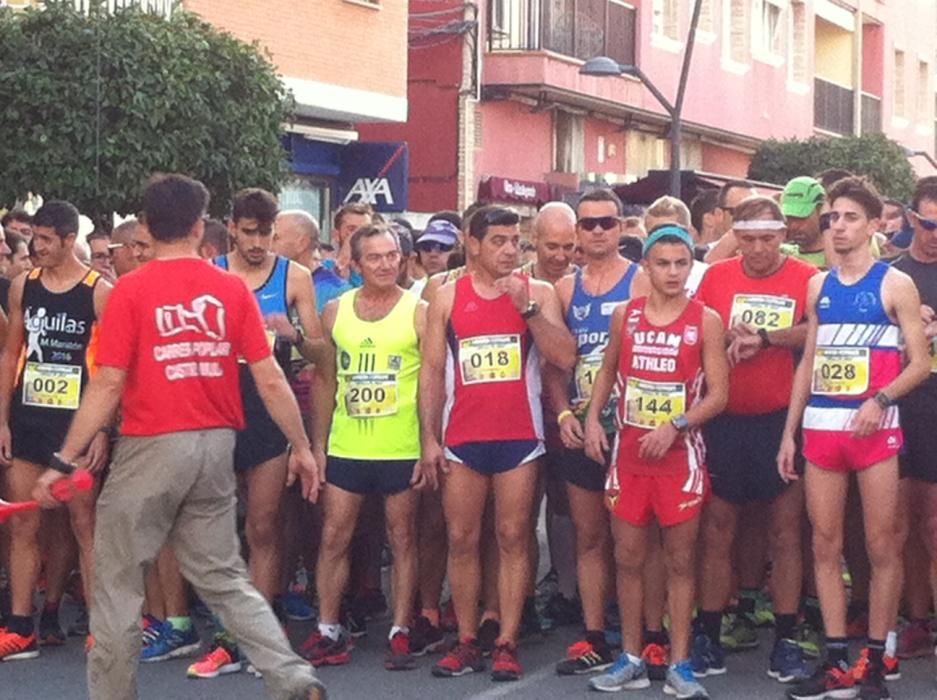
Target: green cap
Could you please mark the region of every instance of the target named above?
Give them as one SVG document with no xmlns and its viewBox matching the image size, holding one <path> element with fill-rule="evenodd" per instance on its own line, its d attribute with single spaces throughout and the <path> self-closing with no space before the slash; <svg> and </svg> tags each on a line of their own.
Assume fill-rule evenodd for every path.
<svg viewBox="0 0 937 700">
<path fill-rule="evenodd" d="M 644 242 L 642 252 L 642 257 L 646 257 L 653 246 L 663 238 L 675 238 L 687 246 L 692 257 L 695 245 L 691 235 L 686 228 L 675 224 L 667 224 L 655 228 L 648 236 Z"/>
<path fill-rule="evenodd" d="M 786 185 L 781 196 L 781 210 L 784 215 L 797 218 L 808 218 L 824 200 L 826 195 L 823 186 L 814 178 L 807 176 L 792 178 Z"/>
</svg>

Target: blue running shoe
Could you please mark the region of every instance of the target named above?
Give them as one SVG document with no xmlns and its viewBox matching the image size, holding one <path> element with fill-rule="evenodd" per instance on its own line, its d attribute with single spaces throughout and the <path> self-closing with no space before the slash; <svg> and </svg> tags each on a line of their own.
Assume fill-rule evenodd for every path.
<svg viewBox="0 0 937 700">
<path fill-rule="evenodd" d="M 689 659 L 685 659 L 672 665 L 668 669 L 666 682 L 664 689 L 665 694 L 675 696 L 677 700 L 706 699 L 710 697 L 707 691 L 695 678 L 694 669 Z"/>
<path fill-rule="evenodd" d="M 157 634 L 147 639 L 141 653 L 141 662 L 157 662 L 192 655 L 200 649 L 200 639 L 194 626 L 190 626 L 188 630 L 183 631 L 175 628 L 168 622 L 163 622 Z"/>
<path fill-rule="evenodd" d="M 609 692 L 617 692 L 627 689 L 642 689 L 650 686 L 650 681 L 645 663 L 642 659 L 635 657 L 623 652 L 607 672 L 592 678 L 589 682 L 589 687 L 594 690 Z"/>
<path fill-rule="evenodd" d="M 302 594 L 294 591 L 290 591 L 284 596 L 283 601 L 284 610 L 287 618 L 298 621 L 307 621 L 315 618 L 315 612 L 307 602 Z"/>
<path fill-rule="evenodd" d="M 712 675 L 721 675 L 727 673 L 724 660 L 725 656 L 723 649 L 719 644 L 714 644 L 706 634 L 698 634 L 694 637 L 691 660 L 692 672 L 695 677 L 702 678 Z"/>
<path fill-rule="evenodd" d="M 803 650 L 795 641 L 788 639 L 778 639 L 774 646 L 771 656 L 768 675 L 782 683 L 799 682 L 811 677 L 805 662 Z"/>
</svg>

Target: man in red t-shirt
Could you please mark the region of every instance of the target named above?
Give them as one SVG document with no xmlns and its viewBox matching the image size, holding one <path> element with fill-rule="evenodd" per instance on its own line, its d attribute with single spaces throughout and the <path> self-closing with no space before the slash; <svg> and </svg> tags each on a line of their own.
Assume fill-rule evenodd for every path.
<svg viewBox="0 0 937 700">
<path fill-rule="evenodd" d="M 772 583 L 776 636 L 768 674 L 783 682 L 801 679 L 806 673 L 802 652 L 794 639 L 802 583 L 801 526 L 804 511 L 803 490 L 799 483 L 785 484 L 776 472 L 775 456 L 783 433 L 795 369 L 795 353 L 802 348 L 806 334 L 805 315 L 808 280 L 818 271 L 812 265 L 780 253 L 786 230 L 783 214 L 772 198 L 753 195 L 736 206 L 733 228 L 740 255 L 711 265 L 703 279 L 696 298 L 720 314 L 729 338 L 727 351 L 731 366 L 728 410 L 703 428 L 714 497 L 706 507 L 701 564 L 699 632 L 694 643 L 694 670 L 699 676 L 725 673 L 720 631 L 723 612 L 732 592 L 732 553 L 738 522 L 747 506 L 757 508 L 756 521 L 770 513 Z M 751 618 L 765 571 L 763 557 L 739 556 L 741 598 L 731 637 L 740 644 L 758 644 Z"/>
<path fill-rule="evenodd" d="M 98 502 L 91 632 L 94 639 L 87 666 L 90 699 L 136 698 L 136 669 L 141 643 L 139 619 L 143 601 L 143 575 L 167 540 L 172 544 L 184 576 L 235 637 L 264 678 L 271 696 L 284 699 L 324 697 L 324 690 L 307 663 L 294 654 L 272 610 L 249 581 L 235 529 L 236 481 L 233 466 L 235 431 L 244 427 L 238 373 L 238 357 L 246 359 L 266 408 L 292 444 L 288 482 L 301 478 L 303 495 L 315 502 L 320 486 L 318 471 L 293 395 L 270 350 L 256 300 L 241 280 L 197 258 L 208 194 L 201 183 L 177 174 L 152 178 L 143 195 L 144 224 L 154 238 L 155 260 L 118 280 L 103 319 L 97 362 L 100 369 L 86 391 L 63 445 L 36 487 L 35 496 L 48 508 L 57 504 L 49 495 L 52 482 L 76 468 L 74 462 L 101 427 L 108 425 L 120 404 L 123 425 L 109 476 Z"/>
</svg>

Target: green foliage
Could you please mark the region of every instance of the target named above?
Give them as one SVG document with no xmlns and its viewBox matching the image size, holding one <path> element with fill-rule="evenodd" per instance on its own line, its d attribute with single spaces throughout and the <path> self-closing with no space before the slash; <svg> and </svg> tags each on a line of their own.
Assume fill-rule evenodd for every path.
<svg viewBox="0 0 937 700">
<path fill-rule="evenodd" d="M 915 183 L 914 173 L 902 146 L 881 134 L 867 134 L 860 137 L 853 136 L 838 138 L 816 136 L 805 140 L 769 140 L 762 143 L 752 160 L 749 171 L 750 178 L 783 185 L 791 178 L 804 175 L 814 175 L 828 168 L 842 168 L 857 174 L 869 177 L 883 195 L 905 200 L 909 198 Z"/>
<path fill-rule="evenodd" d="M 212 194 L 212 213 L 226 213 L 234 192 L 245 185 L 277 190 L 285 174 L 280 125 L 287 121 L 291 102 L 267 57 L 260 50 L 218 30 L 192 14 L 177 10 L 170 20 L 136 10 L 122 10 L 112 15 L 96 10 L 85 16 L 60 2 L 46 2 L 47 9 L 16 13 L 0 9 L 0 204 L 10 204 L 28 192 L 70 200 L 92 218 L 101 220 L 111 212 L 132 213 L 138 209 L 143 182 L 154 172 L 181 172 L 202 180 Z"/>
</svg>

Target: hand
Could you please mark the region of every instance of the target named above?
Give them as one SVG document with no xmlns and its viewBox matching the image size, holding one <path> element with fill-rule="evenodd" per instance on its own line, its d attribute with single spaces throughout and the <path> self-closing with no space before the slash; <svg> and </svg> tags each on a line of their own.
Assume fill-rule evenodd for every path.
<svg viewBox="0 0 937 700">
<path fill-rule="evenodd" d="M 12 462 L 12 443 L 11 432 L 8 423 L 0 424 L 0 463 L 9 466 Z"/>
<path fill-rule="evenodd" d="M 434 439 L 425 443 L 421 449 L 421 454 L 422 470 L 425 472 L 432 470 L 434 479 L 438 482 L 438 473 L 448 474 L 449 470 L 448 462 L 442 448 L 437 440 Z"/>
<path fill-rule="evenodd" d="M 529 284 L 527 279 L 517 273 L 511 273 L 511 274 L 495 280 L 494 285 L 497 290 L 503 294 L 507 294 L 518 312 L 522 313 L 527 310 L 530 300 Z"/>
<path fill-rule="evenodd" d="M 326 478 L 327 466 L 327 457 L 324 449 L 320 448 L 313 448 L 313 454 L 318 471 L 320 484 L 323 489 L 327 482 Z"/>
<path fill-rule="evenodd" d="M 884 415 L 884 410 L 874 399 L 870 398 L 863 402 L 852 419 L 852 436 L 858 438 L 867 437 L 879 429 Z"/>
<path fill-rule="evenodd" d="M 559 424 L 560 437 L 563 444 L 567 449 L 582 449 L 584 445 L 584 432 L 581 424 L 578 418 L 574 415 L 568 413 Z"/>
<path fill-rule="evenodd" d="M 727 345 L 731 344 L 736 338 L 757 335 L 757 329 L 747 324 L 740 321 L 737 321 L 728 328 L 726 334 L 726 339 Z"/>
<path fill-rule="evenodd" d="M 727 352 L 730 366 L 734 366 L 743 361 L 751 359 L 762 350 L 762 340 L 760 336 L 739 335 L 731 342 Z"/>
<path fill-rule="evenodd" d="M 299 333 L 285 314 L 276 313 L 265 316 L 265 321 L 268 328 L 276 333 L 277 337 L 285 340 L 291 343 L 295 343 L 299 338 Z"/>
<path fill-rule="evenodd" d="M 288 469 L 286 487 L 292 486 L 298 476 L 301 482 L 301 491 L 303 498 L 313 503 L 317 501 L 322 485 L 318 464 L 309 447 L 305 446 L 299 448 L 295 447 L 291 449 L 288 461 Z"/>
<path fill-rule="evenodd" d="M 785 433 L 782 437 L 780 448 L 777 457 L 777 463 L 778 473 L 781 479 L 786 483 L 798 480 L 799 476 L 796 471 L 795 466 L 795 459 L 797 450 L 795 441 L 793 437 Z"/>
<path fill-rule="evenodd" d="M 926 323 L 925 328 L 925 334 L 929 341 L 930 340 L 937 336 L 937 319 L 930 321 Z"/>
<path fill-rule="evenodd" d="M 90 445 L 84 456 L 79 461 L 78 466 L 87 470 L 94 474 L 99 473 L 107 463 L 109 455 L 110 443 L 108 435 L 104 431 L 99 431 L 92 440 Z"/>
<path fill-rule="evenodd" d="M 606 455 L 610 449 L 607 437 L 605 431 L 597 419 L 587 416 L 585 426 L 585 432 L 584 447 L 586 455 L 591 459 L 601 465 L 606 464 Z"/>
<path fill-rule="evenodd" d="M 930 305 L 922 304 L 920 309 L 922 321 L 927 325 L 928 324 L 935 320 L 935 311 Z"/>
<path fill-rule="evenodd" d="M 44 509 L 51 509 L 59 507 L 62 504 L 52 496 L 51 488 L 54 483 L 68 476 L 56 470 L 49 468 L 42 473 L 35 485 L 32 494 L 33 499 L 39 502 L 40 506 Z"/>
<path fill-rule="evenodd" d="M 661 459 L 671 447 L 679 432 L 670 421 L 666 422 L 639 438 L 639 457 L 644 460 L 653 461 Z"/>
<path fill-rule="evenodd" d="M 435 462 L 425 461 L 421 458 L 415 462 L 413 475 L 410 481 L 410 486 L 415 490 L 437 490 L 438 486 L 438 466 Z"/>
</svg>

